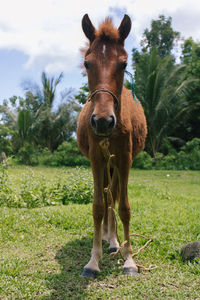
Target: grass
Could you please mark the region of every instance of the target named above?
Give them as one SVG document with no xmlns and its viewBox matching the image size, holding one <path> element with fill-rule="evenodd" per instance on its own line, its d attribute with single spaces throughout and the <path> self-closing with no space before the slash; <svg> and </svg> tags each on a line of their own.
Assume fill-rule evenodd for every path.
<svg viewBox="0 0 200 300">
<path fill-rule="evenodd" d="M 199 262 L 189 263 L 183 263 L 180 258 L 179 253 L 183 244 L 191 241 L 200 240 L 200 172 L 194 171 L 137 171 L 131 170 L 129 185 L 129 197 L 132 209 L 131 232 L 135 232 L 149 236 L 156 236 L 154 240 L 146 251 L 140 253 L 136 260 L 143 265 L 156 264 L 159 268 L 149 272 L 142 272 L 136 277 L 122 276 L 122 265 L 118 265 L 117 261 L 119 257 L 111 261 L 108 251 L 108 245 L 103 245 L 104 253 L 100 265 L 101 273 L 97 279 L 93 281 L 80 277 L 83 267 L 89 260 L 92 245 L 93 223 L 91 209 L 92 204 L 70 204 L 66 206 L 60 205 L 30 209 L 0 208 L 0 299 L 151 299 L 200 299 L 200 266 Z M 43 174 L 47 181 L 61 174 L 60 169 L 52 168 L 34 168 L 34 174 Z M 24 176 L 24 168 L 9 168 L 9 175 L 16 184 L 19 180 L 19 176 Z M 148 240 L 133 236 L 132 241 L 134 253 Z M 118 218 L 120 240 L 123 241 L 122 226 Z"/>
</svg>

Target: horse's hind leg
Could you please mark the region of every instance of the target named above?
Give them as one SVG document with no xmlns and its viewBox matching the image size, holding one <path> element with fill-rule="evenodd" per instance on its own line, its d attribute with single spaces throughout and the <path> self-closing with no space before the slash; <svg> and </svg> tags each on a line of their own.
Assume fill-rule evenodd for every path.
<svg viewBox="0 0 200 300">
<path fill-rule="evenodd" d="M 108 208 L 107 193 L 105 191 L 103 192 L 104 198 L 104 213 L 102 229 L 102 241 L 104 241 L 108 242 Z M 107 187 L 108 183 L 107 173 L 105 170 L 104 175 L 104 189 Z"/>
<path fill-rule="evenodd" d="M 119 247 L 119 245 L 117 235 L 117 226 L 115 214 L 114 210 L 115 208 L 115 204 L 118 200 L 119 194 L 119 183 L 118 176 L 116 168 L 115 167 L 112 177 L 111 192 L 112 194 L 113 202 L 108 210 L 108 236 L 110 244 L 109 248 L 110 252 L 116 252 Z"/>
</svg>

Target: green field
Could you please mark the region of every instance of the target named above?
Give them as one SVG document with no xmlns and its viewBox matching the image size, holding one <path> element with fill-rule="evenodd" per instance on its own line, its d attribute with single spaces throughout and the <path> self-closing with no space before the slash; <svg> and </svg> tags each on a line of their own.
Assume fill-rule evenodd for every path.
<svg viewBox="0 0 200 300">
<path fill-rule="evenodd" d="M 200 239 L 200 172 L 194 171 L 137 171 L 131 170 L 129 185 L 129 197 L 132 209 L 131 232 L 155 237 L 149 248 L 138 255 L 136 261 L 145 266 L 156 264 L 158 268 L 149 272 L 143 271 L 136 277 L 122 276 L 122 265 L 118 264 L 118 257 L 111 261 L 108 251 L 108 245 L 103 244 L 104 252 L 100 265 L 101 273 L 95 281 L 80 277 L 84 265 L 88 262 L 92 245 L 93 224 L 91 210 L 92 204 L 76 204 L 49 206 L 31 209 L 25 208 L 0 208 L 0 299 L 200 299 L 200 263 L 197 261 L 193 263 L 183 263 L 180 258 L 179 252 L 183 244 Z M 63 168 L 33 168 L 35 176 L 43 176 L 47 182 L 63 175 Z M 8 170 L 9 177 L 16 187 L 27 170 L 21 167 L 13 167 Z M 132 236 L 133 252 L 135 252 L 144 245 L 147 239 Z M 121 224 L 118 218 L 120 240 L 123 241 Z M 89 175 L 92 171 L 88 170 Z"/>
</svg>

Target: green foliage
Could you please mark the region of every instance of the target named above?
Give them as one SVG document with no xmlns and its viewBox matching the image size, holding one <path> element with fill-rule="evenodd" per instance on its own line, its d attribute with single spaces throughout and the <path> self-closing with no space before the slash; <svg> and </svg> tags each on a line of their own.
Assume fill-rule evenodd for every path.
<svg viewBox="0 0 200 300">
<path fill-rule="evenodd" d="M 66 90 L 62 92 L 59 100 L 59 104 L 55 105 L 57 99 L 56 90 L 63 77 L 62 73 L 56 78 L 47 76 L 43 71 L 42 76 L 42 86 L 28 82 L 25 83 L 24 87 L 26 94 L 24 99 L 20 97 L 13 96 L 8 101 L 4 101 L 0 108 L 1 120 L 6 129 L 10 131 L 10 139 L 14 154 L 28 142 L 31 142 L 34 146 L 42 148 L 47 148 L 52 152 L 64 141 L 69 140 L 76 129 L 76 123 L 79 111 L 80 111 L 80 106 L 72 95 L 72 89 Z M 0 138 L 1 136 L 1 129 L 0 131 Z"/>
<path fill-rule="evenodd" d="M 184 43 L 182 51 L 182 56 L 181 58 L 184 64 L 185 63 L 187 65 L 186 76 L 191 75 L 189 76 L 194 76 L 200 78 L 200 43 L 195 43 L 192 38 L 191 38 L 184 40 Z"/>
<path fill-rule="evenodd" d="M 2 124 L 0 124 L 0 153 L 5 152 L 7 156 L 8 155 L 11 155 L 13 152 L 12 144 L 11 140 L 11 136 L 13 132 L 6 126 Z"/>
<path fill-rule="evenodd" d="M 47 151 L 43 151 L 43 152 L 40 158 L 40 163 L 45 165 L 52 166 L 88 166 L 90 165 L 89 160 L 82 155 L 77 145 L 77 144 L 76 140 L 71 139 L 71 141 L 66 141 L 61 144 L 53 153 L 51 153 Z"/>
<path fill-rule="evenodd" d="M 18 116 L 17 122 L 18 128 L 19 137 L 20 137 L 23 146 L 25 141 L 29 141 L 27 140 L 30 139 L 31 135 L 30 130 L 31 132 L 32 119 L 31 112 L 28 110 L 23 109 L 19 111 Z"/>
<path fill-rule="evenodd" d="M 22 207 L 33 208 L 46 206 L 60 204 L 71 204 L 69 203 L 86 204 L 92 201 L 93 193 L 93 187 L 91 177 L 86 170 L 78 168 L 72 171 L 58 170 L 55 179 L 49 180 L 43 175 L 36 175 L 33 169 L 29 169 L 22 173 L 20 180 L 17 187 L 12 182 L 9 178 L 6 164 L 0 164 L 0 206 L 15 207 L 24 208 Z"/>
<path fill-rule="evenodd" d="M 179 125 L 178 132 L 180 138 L 186 141 L 191 140 L 195 137 L 200 137 L 200 125 L 199 127 L 200 119 L 200 42 L 194 42 L 192 38 L 189 38 L 184 41 L 182 52 L 182 61 L 186 66 L 184 74 L 183 73 L 184 78 L 197 78 L 197 80 L 193 90 L 187 95 L 186 94 L 186 99 L 185 116 Z"/>
<path fill-rule="evenodd" d="M 19 163 L 27 165 L 31 165 L 33 166 L 38 164 L 39 163 L 39 159 L 38 158 L 39 152 L 34 146 L 29 143 L 25 143 L 23 147 L 22 146 L 18 152 L 17 157 Z"/>
<path fill-rule="evenodd" d="M 199 126 L 200 116 L 199 110 L 200 90 L 200 48 L 199 43 L 195 43 L 191 38 L 184 41 L 181 60 L 181 64 L 177 64 L 174 57 L 174 48 L 175 44 L 180 38 L 180 34 L 172 29 L 172 18 L 161 15 L 158 20 L 152 20 L 150 29 L 145 30 L 141 44 L 143 48 L 140 52 L 134 48 L 132 51 L 133 67 L 135 71 L 135 77 L 136 95 L 143 105 L 147 119 L 148 127 L 148 133 L 146 147 L 146 151 L 155 157 L 156 152 L 162 152 L 164 139 L 171 137 L 174 141 L 181 140 L 185 143 L 187 141 L 200 136 Z M 178 151 L 180 149 L 180 145 L 175 142 L 174 145 Z"/>
<path fill-rule="evenodd" d="M 164 15 L 160 15 L 158 20 L 152 20 L 151 25 L 151 30 L 145 29 L 143 36 L 143 39 L 141 43 L 144 52 L 151 50 L 153 48 L 157 48 L 160 57 L 164 57 L 168 55 L 170 55 L 175 43 L 180 37 L 180 33 L 173 30 L 172 26 L 172 18 L 170 17 L 166 18 Z"/>
<path fill-rule="evenodd" d="M 81 172 L 79 168 L 76 169 L 76 175 L 75 172 L 71 173 L 67 181 L 67 183 L 63 184 L 62 189 L 62 196 L 61 200 L 63 204 L 75 203 L 82 204 L 86 204 L 90 202 L 93 197 L 93 192 L 92 183 L 91 179 L 88 179 L 88 172 Z"/>
<path fill-rule="evenodd" d="M 185 146 L 183 146 L 177 156 L 177 160 L 176 163 L 177 169 L 183 169 L 200 170 L 200 140 L 199 138 L 195 138 L 191 141 L 187 142 Z"/>
<path fill-rule="evenodd" d="M 75 97 L 79 102 L 81 104 L 85 104 L 88 96 L 89 92 L 88 84 L 87 83 L 85 84 L 81 87 L 80 88 L 79 92 Z"/>
<path fill-rule="evenodd" d="M 63 77 L 62 73 L 56 78 L 52 77 L 48 77 L 44 71 L 42 74 L 42 87 L 28 83 L 25 87 L 28 106 L 28 109 L 32 112 L 33 118 L 32 128 L 31 129 L 33 137 L 34 144 L 43 148 L 48 148 L 51 152 L 55 150 L 62 142 L 69 139 L 72 135 L 76 128 L 76 124 L 77 116 L 80 110 L 80 106 L 72 97 L 72 90 L 68 90 L 61 93 L 60 105 L 55 109 L 56 96 L 56 92 L 57 88 Z"/>
<path fill-rule="evenodd" d="M 195 80 L 191 78 L 183 81 L 183 73 L 185 69 L 185 65 L 174 65 L 174 60 L 172 56 L 166 56 L 162 58 L 158 55 L 158 51 L 154 48 L 149 53 L 141 54 L 137 63 L 134 63 L 135 69 L 135 78 L 136 94 L 138 98 L 143 106 L 147 121 L 148 133 L 146 144 L 146 151 L 155 157 L 156 152 L 161 150 L 163 141 L 171 134 L 175 132 L 176 126 L 178 126 L 178 122 L 182 119 L 185 112 L 185 96 L 194 88 Z"/>
<path fill-rule="evenodd" d="M 147 152 L 143 151 L 141 152 L 140 152 L 133 162 L 133 167 L 135 168 L 147 170 L 152 169 L 153 161 L 153 160 L 149 154 Z"/>
<path fill-rule="evenodd" d="M 148 153 L 144 151 L 139 154 L 136 158 L 133 164 L 135 168 L 143 169 L 147 169 L 170 170 L 200 170 L 200 139 L 196 138 L 191 141 L 187 142 L 185 146 L 182 146 L 179 152 L 176 152 L 174 148 L 170 148 L 168 149 L 172 149 L 168 154 L 164 156 L 162 153 L 157 152 L 154 158 L 151 158 L 149 154 Z"/>
</svg>

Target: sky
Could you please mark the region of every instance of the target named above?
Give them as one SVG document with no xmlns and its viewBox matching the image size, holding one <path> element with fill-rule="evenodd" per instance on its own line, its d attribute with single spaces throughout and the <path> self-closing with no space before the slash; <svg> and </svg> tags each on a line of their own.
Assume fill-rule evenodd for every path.
<svg viewBox="0 0 200 300">
<path fill-rule="evenodd" d="M 58 76 L 60 72 L 64 72 L 64 76 L 60 90 L 68 89 L 72 88 L 76 90 L 86 82 L 86 78 L 82 76 L 80 67 L 82 60 L 80 52 L 80 48 L 84 47 L 87 40 L 81 28 L 81 21 L 84 14 L 87 13 L 96 29 L 106 16 L 111 16 L 116 27 L 118 27 L 125 13 L 129 15 L 132 21 L 132 27 L 131 32 L 126 41 L 125 47 L 129 55 L 129 65 L 127 70 L 132 71 L 130 65 L 132 48 L 139 48 L 142 36 L 145 29 L 150 27 L 152 19 L 158 19 L 159 14 L 163 14 L 167 17 L 172 16 L 172 26 L 175 31 L 179 31 L 184 38 L 192 37 L 196 42 L 200 41 L 200 0 L 102 0 L 98 1 L 92 0 L 4 0 L 0 0 L 0 102 L 14 95 L 19 96 L 24 96 L 23 86 L 23 82 L 27 80 L 40 84 L 42 70 L 50 76 Z"/>
</svg>

